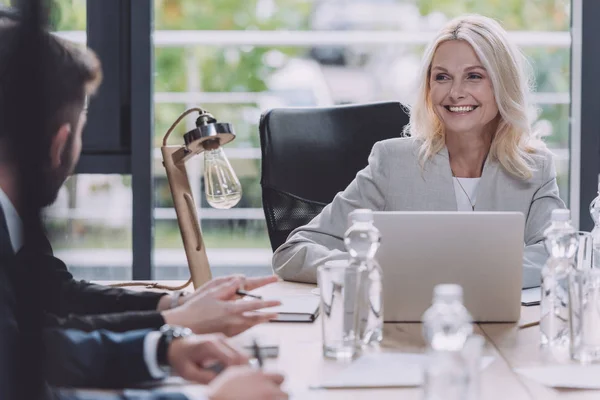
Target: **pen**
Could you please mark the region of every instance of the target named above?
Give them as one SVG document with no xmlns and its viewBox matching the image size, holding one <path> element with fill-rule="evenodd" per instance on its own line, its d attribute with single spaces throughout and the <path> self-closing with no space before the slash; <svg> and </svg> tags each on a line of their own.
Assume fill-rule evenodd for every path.
<svg viewBox="0 0 600 400">
<path fill-rule="evenodd" d="M 257 339 L 254 339 L 252 349 L 253 347 L 254 356 L 256 359 L 260 368 L 262 369 L 263 365 L 263 361 L 259 346 L 256 340 Z"/>
<path fill-rule="evenodd" d="M 534 321 L 536 322 L 527 323 L 519 326 L 518 329 L 524 329 L 539 325 L 540 322 L 538 321 Z"/>
<path fill-rule="evenodd" d="M 236 294 L 240 296 L 244 296 L 251 297 L 253 298 L 262 300 L 262 296 L 252 294 L 244 290 L 238 289 L 237 291 L 236 289 Z"/>
</svg>

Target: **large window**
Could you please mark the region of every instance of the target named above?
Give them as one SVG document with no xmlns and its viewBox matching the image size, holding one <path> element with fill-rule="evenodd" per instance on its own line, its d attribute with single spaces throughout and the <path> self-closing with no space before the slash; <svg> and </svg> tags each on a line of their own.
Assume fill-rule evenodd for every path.
<svg viewBox="0 0 600 400">
<path fill-rule="evenodd" d="M 175 1 L 155 0 L 155 137 L 156 225 L 155 244 L 157 276 L 163 276 L 161 260 L 180 260 L 180 267 L 169 276 L 186 278 L 185 260 L 163 168 L 160 164 L 159 140 L 178 114 L 190 106 L 199 105 L 211 111 L 217 118 L 234 124 L 239 137 L 224 149 L 241 179 L 244 190 L 243 200 L 236 208 L 229 210 L 212 210 L 203 198 L 202 163 L 188 167 L 206 240 L 213 272 L 243 266 L 246 273 L 269 271 L 271 253 L 261 206 L 258 121 L 262 111 L 277 106 L 311 106 L 391 100 L 409 102 L 422 52 L 433 33 L 452 17 L 473 12 L 500 19 L 534 64 L 538 84 L 535 98 L 538 116 L 537 127 L 545 133 L 547 142 L 556 154 L 561 194 L 568 203 L 569 185 L 569 128 L 570 0 L 516 1 L 501 3 L 446 0 L 437 1 L 343 0 L 312 1 L 294 0 Z M 190 125 L 180 128 L 180 134 Z"/>
<path fill-rule="evenodd" d="M 127 175 L 77 174 L 68 179 L 61 189 L 55 203 L 45 211 L 46 226 L 55 254 L 67 264 L 74 275 L 82 279 L 131 280 L 132 252 L 132 200 L 131 177 Z"/>
<path fill-rule="evenodd" d="M 66 263 L 74 275 L 83 279 L 132 279 L 132 198 L 131 179 L 130 175 L 104 174 L 76 174 L 69 178 L 62 187 L 56 202 L 45 211 L 45 224 L 56 255 Z M 51 9 L 50 18 L 52 30 L 74 41 L 85 42 L 85 33 L 87 26 L 87 0 L 55 0 Z"/>
<path fill-rule="evenodd" d="M 575 29 L 571 31 L 571 9 L 582 9 L 582 0 L 507 0 L 503 2 L 476 2 L 467 0 L 153 0 L 107 2 L 100 0 L 53 0 L 52 25 L 60 34 L 84 44 L 86 40 L 100 55 L 106 74 L 101 91 L 90 108 L 95 113 L 84 136 L 84 155 L 79 174 L 67 181 L 56 204 L 46 212 L 52 243 L 78 277 L 116 279 L 137 278 L 186 279 L 189 275 L 159 147 L 165 131 L 183 110 L 198 105 L 212 112 L 220 121 L 233 123 L 238 137 L 224 148 L 243 185 L 243 200 L 232 210 L 213 210 L 204 199 L 201 156 L 188 163 L 188 170 L 214 276 L 238 271 L 253 275 L 270 272 L 271 252 L 261 205 L 258 121 L 262 111 L 283 106 L 315 106 L 393 100 L 410 103 L 423 49 L 439 28 L 451 18 L 466 13 L 480 13 L 500 20 L 531 61 L 537 82 L 534 95 L 536 125 L 555 154 L 561 196 L 574 211 L 574 219 L 586 222 L 585 208 L 596 185 L 593 169 L 579 169 L 579 164 L 596 158 L 592 132 L 597 132 L 598 125 L 591 108 L 594 103 L 587 85 L 571 87 L 572 64 L 574 80 L 591 82 L 597 70 L 594 57 L 582 53 L 581 32 L 585 23 L 573 16 Z M 181 143 L 181 135 L 193 125 L 193 116 L 171 136 L 171 143 Z M 600 12 L 594 1 L 588 4 L 582 20 Z M 584 49 L 597 36 L 589 22 Z M 571 89 L 576 97 L 572 103 Z"/>
</svg>

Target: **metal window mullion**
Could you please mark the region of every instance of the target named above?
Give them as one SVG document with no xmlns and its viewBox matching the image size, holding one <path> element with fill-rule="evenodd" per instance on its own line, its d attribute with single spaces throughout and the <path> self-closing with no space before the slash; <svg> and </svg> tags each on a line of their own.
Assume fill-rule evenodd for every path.
<svg viewBox="0 0 600 400">
<path fill-rule="evenodd" d="M 571 204 L 577 201 L 577 215 L 573 217 L 578 221 L 580 230 L 589 231 L 594 227 L 589 211 L 589 204 L 596 195 L 597 191 L 598 175 L 600 171 L 600 120 L 597 115 L 600 108 L 599 85 L 596 78 L 600 67 L 600 26 L 597 22 L 600 18 L 600 2 L 593 0 L 573 0 L 572 5 L 574 46 L 572 51 L 573 59 L 572 67 L 573 83 L 573 104 L 571 116 L 572 126 L 571 143 L 572 149 L 571 154 L 574 161 L 571 168 L 578 168 L 572 176 L 576 177 L 571 184 L 578 185 L 577 198 L 571 199 Z M 580 57 L 580 70 L 576 67 Z M 580 128 L 578 132 L 573 128 Z"/>
<path fill-rule="evenodd" d="M 153 6 L 151 0 L 130 0 L 130 40 L 129 53 L 130 103 L 131 147 L 132 151 L 131 162 L 133 199 L 132 208 L 133 280 L 147 280 L 153 278 L 153 244 L 154 222 L 153 213 L 154 201 L 152 168 L 153 110 L 153 49 L 152 38 Z"/>
</svg>

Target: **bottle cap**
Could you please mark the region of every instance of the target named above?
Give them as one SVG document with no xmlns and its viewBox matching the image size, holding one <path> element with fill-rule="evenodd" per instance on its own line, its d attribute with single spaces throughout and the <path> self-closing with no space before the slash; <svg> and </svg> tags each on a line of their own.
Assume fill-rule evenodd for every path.
<svg viewBox="0 0 600 400">
<path fill-rule="evenodd" d="M 551 217 L 552 221 L 569 221 L 570 219 L 570 210 L 568 209 L 554 209 L 552 212 Z"/>
<path fill-rule="evenodd" d="M 358 209 L 353 211 L 349 214 L 349 216 L 351 221 L 354 222 L 373 222 L 373 214 L 371 210 L 369 209 Z"/>
<path fill-rule="evenodd" d="M 456 299 L 462 301 L 463 291 L 462 287 L 457 284 L 439 284 L 434 287 L 434 299 Z"/>
</svg>

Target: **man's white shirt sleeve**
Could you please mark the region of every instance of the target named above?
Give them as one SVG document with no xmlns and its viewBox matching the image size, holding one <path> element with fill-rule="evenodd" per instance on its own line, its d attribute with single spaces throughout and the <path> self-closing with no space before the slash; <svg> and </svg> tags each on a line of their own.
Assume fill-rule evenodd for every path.
<svg viewBox="0 0 600 400">
<path fill-rule="evenodd" d="M 157 331 L 153 331 L 146 335 L 144 342 L 144 359 L 150 374 L 154 379 L 161 379 L 166 378 L 169 374 L 166 370 L 160 367 L 158 363 L 157 354 L 158 342 L 161 336 L 161 333 Z M 181 393 L 189 399 L 200 400 L 209 400 L 204 394 L 197 394 L 195 390 L 192 396 L 182 389 Z"/>
</svg>

